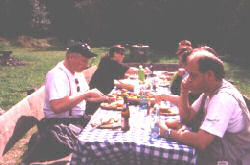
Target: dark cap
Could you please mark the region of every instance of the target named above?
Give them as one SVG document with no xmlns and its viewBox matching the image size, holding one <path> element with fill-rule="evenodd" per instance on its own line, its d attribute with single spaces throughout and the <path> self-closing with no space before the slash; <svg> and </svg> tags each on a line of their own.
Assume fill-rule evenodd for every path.
<svg viewBox="0 0 250 165">
<path fill-rule="evenodd" d="M 79 53 L 83 56 L 88 58 L 95 57 L 98 55 L 92 52 L 91 51 L 91 47 L 86 43 L 78 43 L 76 44 L 75 44 L 71 46 L 68 48 L 67 49 L 68 52 L 71 53 Z"/>
</svg>

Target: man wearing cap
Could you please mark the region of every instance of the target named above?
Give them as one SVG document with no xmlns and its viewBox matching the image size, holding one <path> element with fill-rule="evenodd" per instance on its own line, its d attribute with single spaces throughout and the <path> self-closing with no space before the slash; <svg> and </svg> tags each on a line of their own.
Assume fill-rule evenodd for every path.
<svg viewBox="0 0 250 165">
<path fill-rule="evenodd" d="M 56 67 L 49 71 L 46 76 L 45 89 L 45 95 L 44 112 L 46 118 L 66 118 L 70 117 L 74 118 L 78 118 L 84 115 L 86 101 L 85 100 L 98 102 L 107 99 L 102 93 L 95 89 L 89 90 L 89 87 L 83 75 L 77 73 L 84 70 L 88 65 L 89 58 L 97 56 L 91 52 L 90 48 L 87 44 L 83 44 L 79 43 L 70 47 L 67 52 L 66 57 L 64 61 L 58 63 Z"/>
<path fill-rule="evenodd" d="M 33 141 L 29 147 L 26 162 L 38 161 L 35 159 L 55 159 L 58 157 L 65 156 L 71 152 L 76 142 L 77 136 L 90 119 L 85 115 L 86 101 L 100 102 L 108 99 L 109 98 L 96 89 L 92 89 L 90 90 L 83 74 L 79 74 L 76 72 L 82 72 L 88 65 L 89 58 L 96 56 L 91 51 L 90 47 L 86 44 L 79 43 L 68 48 L 65 59 L 57 64 L 54 68 L 47 73 L 45 84 L 45 95 L 44 110 L 45 118 L 40 121 L 38 127 L 39 128 L 38 133 L 32 136 Z"/>
</svg>

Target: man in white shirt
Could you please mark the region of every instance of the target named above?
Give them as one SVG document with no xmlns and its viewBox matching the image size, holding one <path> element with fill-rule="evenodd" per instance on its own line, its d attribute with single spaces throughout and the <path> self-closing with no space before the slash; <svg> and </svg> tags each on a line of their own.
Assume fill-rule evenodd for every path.
<svg viewBox="0 0 250 165">
<path fill-rule="evenodd" d="M 78 73 L 82 71 L 88 66 L 88 62 L 91 57 L 96 56 L 90 51 L 90 47 L 86 44 L 78 44 L 69 48 L 66 54 L 65 60 L 61 62 L 55 67 L 47 73 L 46 77 L 45 88 L 45 95 L 44 112 L 46 118 L 78 118 L 84 115 L 85 110 L 86 100 L 89 101 L 99 102 L 108 99 L 108 98 L 96 89 L 89 90 L 89 87 L 86 81 L 84 76 Z"/>
<path fill-rule="evenodd" d="M 198 165 L 214 165 L 218 164 L 233 165 L 241 165 L 248 161 L 243 159 L 248 159 L 250 148 L 250 113 L 242 96 L 236 88 L 230 83 L 223 79 L 225 74 L 223 63 L 219 58 L 215 56 L 214 52 L 206 47 L 203 47 L 194 49 L 189 57 L 186 69 L 189 74 L 187 78 L 182 81 L 181 92 L 181 96 L 176 96 L 175 98 L 167 96 L 165 98 L 174 102 L 179 106 L 181 121 L 186 124 L 190 124 L 194 130 L 190 131 L 186 131 L 182 132 L 169 129 L 164 123 L 160 123 L 161 130 L 160 131 L 161 136 L 175 140 L 195 147 L 199 149 L 198 156 Z M 188 92 L 197 93 L 204 93 L 191 105 L 189 104 L 188 97 Z"/>
<path fill-rule="evenodd" d="M 109 98 L 96 89 L 89 90 L 89 87 L 83 74 L 77 73 L 84 70 L 88 66 L 88 62 L 91 57 L 95 56 L 88 45 L 83 43 L 77 43 L 69 48 L 66 54 L 64 61 L 58 63 L 58 65 L 48 72 L 46 76 L 45 89 L 45 94 L 44 111 L 45 117 L 38 123 L 38 132 L 32 135 L 28 147 L 24 161 L 22 162 L 28 164 L 34 161 L 39 161 L 52 160 L 63 157 L 71 153 L 77 140 L 77 137 L 82 129 L 90 119 L 89 117 L 85 115 L 85 109 L 86 101 L 100 102 L 101 101 L 109 100 Z"/>
</svg>

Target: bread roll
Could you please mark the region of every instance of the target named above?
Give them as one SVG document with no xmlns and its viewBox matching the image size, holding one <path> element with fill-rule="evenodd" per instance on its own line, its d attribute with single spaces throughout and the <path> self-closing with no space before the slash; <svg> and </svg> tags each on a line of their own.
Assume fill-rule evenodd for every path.
<svg viewBox="0 0 250 165">
<path fill-rule="evenodd" d="M 160 107 L 160 112 L 163 113 L 170 113 L 171 111 L 170 112 L 170 107 Z"/>
<path fill-rule="evenodd" d="M 167 119 L 165 122 L 166 126 L 172 129 L 178 129 L 182 126 L 181 125 L 177 119 L 175 119 L 169 118 L 171 119 Z"/>
</svg>

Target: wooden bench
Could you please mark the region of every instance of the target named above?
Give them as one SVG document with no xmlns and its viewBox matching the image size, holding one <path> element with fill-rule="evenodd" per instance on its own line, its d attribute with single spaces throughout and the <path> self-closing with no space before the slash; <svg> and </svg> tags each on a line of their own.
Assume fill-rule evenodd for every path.
<svg viewBox="0 0 250 165">
<path fill-rule="evenodd" d="M 1 124 L 0 131 L 0 158 L 5 154 L 13 147 L 15 143 L 21 139 L 31 128 L 37 124 L 40 119 L 44 116 L 42 111 L 44 99 L 44 87 L 41 87 L 40 89 L 31 95 L 27 96 L 2 115 L 0 117 L 0 126 Z"/>
<path fill-rule="evenodd" d="M 45 88 L 43 85 L 42 87 L 30 95 L 27 96 L 2 115 L 0 117 L 0 160 L 15 144 L 15 143 L 22 139 L 25 134 L 33 127 L 44 117 L 43 108 L 44 100 Z M 68 163 L 70 159 L 70 155 L 64 158 L 52 161 L 44 162 L 35 162 L 31 164 L 58 164 L 63 165 Z M 86 78 L 87 82 L 89 82 L 91 78 L 92 75 L 96 69 L 96 66 L 87 69 L 83 71 L 83 73 Z"/>
</svg>

